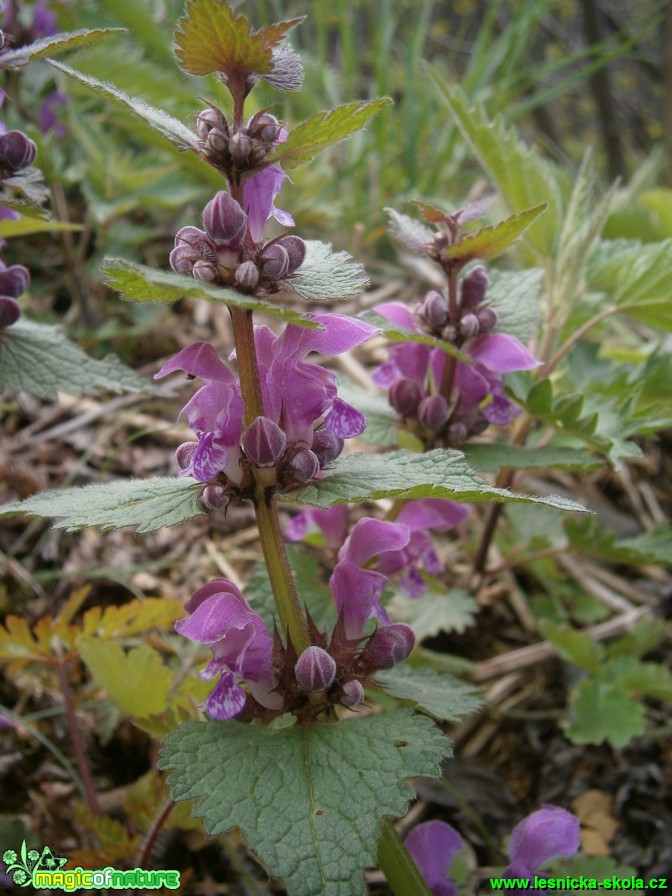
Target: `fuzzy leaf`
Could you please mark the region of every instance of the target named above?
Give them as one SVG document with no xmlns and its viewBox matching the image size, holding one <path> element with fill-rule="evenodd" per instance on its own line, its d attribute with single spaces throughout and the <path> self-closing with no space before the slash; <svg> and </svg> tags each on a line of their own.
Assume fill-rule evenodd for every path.
<svg viewBox="0 0 672 896">
<path fill-rule="evenodd" d="M 370 101 L 359 101 L 339 106 L 332 110 L 317 113 L 296 127 L 289 135 L 288 140 L 280 144 L 267 158 L 268 163 L 279 164 L 286 170 L 290 170 L 312 159 L 324 149 L 341 141 L 366 125 L 369 119 L 379 112 L 381 108 L 392 102 L 389 98 L 383 97 Z"/>
<path fill-rule="evenodd" d="M 55 399 L 58 389 L 77 394 L 90 394 L 105 390 L 113 392 L 151 391 L 152 387 L 114 357 L 102 360 L 91 359 L 77 346 L 69 341 L 58 327 L 37 323 L 22 317 L 4 333 L 0 345 L 0 389 L 7 386 L 44 398 Z"/>
<path fill-rule="evenodd" d="M 424 710 L 439 721 L 460 721 L 463 717 L 476 711 L 482 705 L 482 700 L 475 687 L 445 673 L 439 673 L 431 669 L 400 664 L 390 669 L 376 673 L 375 683 L 381 685 L 385 693 L 402 700 L 411 701 L 419 710 Z"/>
<path fill-rule="evenodd" d="M 530 225 L 546 208 L 548 204 L 544 203 L 513 215 L 496 225 L 482 228 L 475 232 L 467 235 L 443 251 L 442 256 L 447 259 L 458 262 L 462 265 L 477 258 L 486 259 L 495 257 L 507 251 L 520 237 Z"/>
<path fill-rule="evenodd" d="M 203 76 L 214 72 L 267 74 L 273 71 L 273 50 L 285 37 L 288 31 L 303 20 L 299 18 L 274 24 L 254 32 L 245 16 L 235 16 L 228 3 L 217 0 L 189 0 L 185 9 L 185 14 L 178 22 L 175 37 L 175 52 L 181 68 L 188 73 Z"/>
<path fill-rule="evenodd" d="M 588 470 L 600 468 L 604 465 L 603 460 L 584 450 L 568 447 L 543 446 L 539 447 L 525 447 L 493 443 L 470 445 L 463 450 L 471 467 L 481 472 L 494 473 L 505 467 L 512 469 L 548 468 L 575 470 Z"/>
<path fill-rule="evenodd" d="M 364 266 L 356 261 L 346 252 L 333 252 L 331 245 L 310 239 L 306 244 L 306 256 L 301 266 L 293 277 L 285 282 L 302 298 L 310 302 L 319 302 L 347 299 L 358 294 L 364 290 L 369 282 Z"/>
<path fill-rule="evenodd" d="M 159 270 L 121 259 L 106 257 L 100 268 L 103 281 L 111 288 L 120 293 L 124 299 L 141 302 L 151 301 L 173 302 L 187 295 L 221 302 L 231 307 L 260 311 L 277 318 L 308 327 L 318 327 L 315 323 L 308 320 L 297 311 L 243 294 L 233 290 L 217 286 L 169 271 Z"/>
<path fill-rule="evenodd" d="M 66 33 L 60 33 L 41 38 L 30 44 L 14 49 L 10 49 L 0 54 L 0 68 L 15 69 L 22 67 L 32 61 L 70 50 L 114 34 L 125 33 L 125 28 L 105 28 L 103 29 L 82 30 Z"/>
<path fill-rule="evenodd" d="M 454 632 L 461 634 L 467 628 L 475 623 L 475 618 L 478 607 L 473 596 L 464 590 L 453 589 L 439 594 L 430 591 L 418 599 L 396 595 L 386 607 L 395 622 L 404 622 L 411 626 L 418 641 L 435 636 L 442 632 Z"/>
<path fill-rule="evenodd" d="M 391 208 L 385 208 L 389 218 L 388 232 L 393 239 L 401 243 L 414 252 L 424 254 L 433 243 L 435 232 L 424 224 L 409 216 L 402 214 Z"/>
<path fill-rule="evenodd" d="M 167 139 L 182 151 L 192 149 L 198 138 L 196 134 L 174 117 L 139 98 L 130 96 L 107 82 L 100 81 L 92 77 L 75 70 L 62 63 L 49 60 L 50 64 L 55 68 L 90 89 L 95 93 L 108 99 L 117 106 L 131 112 Z"/>
<path fill-rule="evenodd" d="M 536 267 L 520 271 L 502 271 L 494 268 L 489 271 L 490 281 L 487 294 L 487 303 L 496 310 L 498 317 L 498 331 L 515 337 L 527 344 L 536 334 L 541 312 L 540 295 L 544 277 L 544 270 Z"/>
<path fill-rule="evenodd" d="M 124 712 L 141 717 L 160 713 L 165 709 L 173 676 L 170 670 L 162 661 L 160 654 L 148 645 L 144 644 L 127 652 L 116 642 L 82 638 L 78 646 L 79 652 L 97 684 L 103 688 L 111 700 Z"/>
<path fill-rule="evenodd" d="M 489 500 L 547 504 L 560 510 L 586 512 L 585 508 L 573 501 L 556 496 L 544 497 L 525 496 L 490 486 L 478 477 L 467 465 L 461 452 L 445 449 L 435 449 L 422 455 L 396 451 L 380 455 L 353 453 L 336 462 L 331 469 L 326 470 L 324 478 L 307 486 L 295 495 L 284 496 L 286 500 L 327 508 L 334 504 L 356 502 L 386 498 L 411 498 L 430 497 L 472 501 Z"/>
<path fill-rule="evenodd" d="M 166 737 L 162 748 L 160 769 L 174 769 L 168 781 L 176 800 L 197 798 L 195 813 L 203 817 L 210 835 L 238 828 L 250 849 L 259 856 L 270 874 L 282 879 L 290 896 L 365 896 L 362 870 L 375 864 L 381 816 L 403 816 L 414 790 L 404 780 L 410 777 L 436 777 L 441 759 L 451 753 L 449 743 L 429 719 L 401 710 L 381 715 L 277 730 L 230 722 L 188 722 Z"/>
<path fill-rule="evenodd" d="M 3 180 L 3 185 L 21 194 L 25 198 L 15 201 L 10 199 L 6 204 L 3 200 L 2 204 L 17 211 L 27 213 L 30 209 L 35 216 L 39 216 L 41 207 L 46 201 L 49 196 L 49 191 L 44 182 L 42 170 L 31 166 L 23 169 L 18 173 Z"/>
<path fill-rule="evenodd" d="M 197 501 L 204 484 L 187 477 L 182 477 L 139 480 L 128 480 L 39 493 L 22 501 L 0 505 L 0 516 L 23 514 L 45 518 L 56 518 L 55 527 L 73 531 L 89 526 L 108 529 L 132 526 L 140 533 L 149 532 L 187 520 L 203 513 Z"/>
</svg>

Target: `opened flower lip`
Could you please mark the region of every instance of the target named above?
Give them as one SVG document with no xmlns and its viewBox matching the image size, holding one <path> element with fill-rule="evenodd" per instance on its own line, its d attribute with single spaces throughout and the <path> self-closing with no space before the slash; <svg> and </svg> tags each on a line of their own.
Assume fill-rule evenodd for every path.
<svg viewBox="0 0 672 896">
<path fill-rule="evenodd" d="M 513 830 L 509 846 L 510 865 L 506 872 L 507 877 L 532 878 L 541 866 L 552 859 L 572 855 L 577 852 L 580 846 L 580 822 L 576 817 L 563 808 L 544 803 L 541 808 L 523 819 Z"/>
<path fill-rule="evenodd" d="M 451 864 L 463 845 L 460 835 L 448 823 L 435 820 L 422 823 L 413 828 L 405 839 L 405 846 L 413 859 L 433 896 L 457 896 L 457 889 L 453 881 L 446 876 Z"/>
</svg>

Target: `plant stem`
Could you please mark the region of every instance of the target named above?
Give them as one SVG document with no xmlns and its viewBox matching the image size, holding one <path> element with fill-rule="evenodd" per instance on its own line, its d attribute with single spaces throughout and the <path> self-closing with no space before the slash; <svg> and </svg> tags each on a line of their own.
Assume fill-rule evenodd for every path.
<svg viewBox="0 0 672 896">
<path fill-rule="evenodd" d="M 264 416 L 264 409 L 260 386 L 257 361 L 254 343 L 252 311 L 229 308 L 231 316 L 242 395 L 245 407 L 244 416 L 245 427 L 249 426 L 257 417 Z"/>
<path fill-rule="evenodd" d="M 449 320 L 452 325 L 457 328 L 459 324 L 458 277 L 458 270 L 455 268 L 451 268 L 448 273 L 448 294 Z M 452 355 L 446 355 L 444 362 L 444 366 L 441 381 L 439 388 L 439 394 L 443 396 L 450 406 L 456 367 L 456 358 Z"/>
<path fill-rule="evenodd" d="M 159 834 L 167 819 L 175 805 L 175 800 L 169 799 L 155 818 L 149 831 L 141 847 L 136 863 L 136 867 L 143 868 L 147 868 L 150 861 L 152 852 Z"/>
<path fill-rule="evenodd" d="M 101 815 L 91 773 L 78 727 L 71 694 L 67 671 L 68 658 L 59 658 L 56 663 L 58 670 L 60 687 L 63 697 L 67 721 L 78 767 L 85 793 L 87 805 L 90 812 L 96 816 Z"/>
<path fill-rule="evenodd" d="M 396 896 L 431 896 L 431 892 L 410 855 L 396 829 L 389 818 L 383 818 L 380 838 L 378 844 L 378 861 L 388 883 Z"/>
</svg>

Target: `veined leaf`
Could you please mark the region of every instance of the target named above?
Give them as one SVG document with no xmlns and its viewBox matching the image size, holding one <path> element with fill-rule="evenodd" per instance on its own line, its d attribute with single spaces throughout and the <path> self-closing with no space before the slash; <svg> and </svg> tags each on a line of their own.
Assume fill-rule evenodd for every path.
<svg viewBox="0 0 672 896">
<path fill-rule="evenodd" d="M 324 149 L 339 142 L 365 126 L 369 119 L 379 112 L 381 108 L 392 102 L 389 98 L 384 97 L 369 101 L 359 101 L 339 106 L 332 110 L 317 113 L 296 127 L 289 135 L 287 141 L 278 145 L 274 151 L 267 158 L 268 163 L 281 164 L 284 169 L 290 170 L 312 159 Z"/>
<path fill-rule="evenodd" d="M 55 399 L 58 388 L 76 394 L 91 394 L 105 390 L 115 392 L 151 391 L 152 386 L 115 358 L 100 360 L 90 358 L 77 346 L 69 341 L 58 327 L 34 322 L 22 317 L 12 327 L 5 331 L 0 342 L 0 389 L 8 385 L 16 389 L 44 398 Z"/>
<path fill-rule="evenodd" d="M 375 680 L 387 694 L 413 703 L 418 708 L 424 710 L 439 721 L 458 721 L 477 710 L 482 704 L 482 699 L 474 686 L 463 682 L 448 673 L 439 673 L 429 668 L 412 667 L 407 664 L 400 664 L 392 668 L 376 673 Z"/>
<path fill-rule="evenodd" d="M 496 257 L 509 249 L 520 237 L 530 225 L 547 207 L 547 203 L 543 203 L 534 207 L 513 215 L 496 225 L 482 228 L 475 232 L 467 235 L 451 246 L 444 250 L 443 257 L 464 264 L 471 260 L 478 258 L 485 259 Z"/>
<path fill-rule="evenodd" d="M 493 443 L 491 444 L 475 444 L 465 447 L 464 452 L 467 460 L 473 468 L 482 472 L 495 473 L 505 467 L 512 469 L 549 468 L 576 470 L 587 470 L 601 468 L 604 464 L 602 459 L 584 450 L 570 447 L 548 445 L 539 447 L 518 446 Z"/>
<path fill-rule="evenodd" d="M 306 249 L 305 259 L 297 271 L 286 283 L 295 292 L 306 301 L 315 302 L 345 300 L 363 291 L 370 282 L 364 266 L 356 261 L 346 252 L 334 252 L 331 246 L 319 241 L 309 240 L 305 241 Z"/>
<path fill-rule="evenodd" d="M 210 835 L 238 828 L 247 844 L 261 859 L 270 874 L 283 880 L 290 896 L 365 896 L 362 870 L 375 864 L 381 816 L 403 816 L 414 790 L 405 782 L 409 777 L 437 777 L 440 760 L 451 754 L 449 742 L 430 720 L 404 709 L 375 716 L 275 730 L 234 722 L 188 722 L 165 737 L 159 767 L 173 770 L 168 782 L 176 800 L 197 798 L 195 812 L 203 818 Z"/>
<path fill-rule="evenodd" d="M 422 454 L 411 454 L 401 451 L 395 451 L 380 455 L 357 453 L 351 454 L 334 463 L 332 468 L 326 470 L 322 479 L 307 486 L 296 494 L 283 496 L 285 500 L 321 507 L 329 507 L 335 504 L 386 498 L 415 498 L 426 497 L 473 501 L 488 500 L 546 504 L 560 510 L 586 512 L 586 508 L 570 500 L 556 496 L 542 497 L 520 495 L 490 486 L 482 480 L 469 468 L 462 453 L 448 449 L 436 449 Z"/>
<path fill-rule="evenodd" d="M 175 51 L 179 64 L 184 71 L 197 75 L 206 75 L 214 72 L 267 74 L 273 70 L 273 50 L 303 18 L 297 18 L 271 25 L 254 32 L 245 16 L 235 16 L 229 4 L 218 0 L 188 0 L 184 15 L 178 22 L 175 37 Z"/>
<path fill-rule="evenodd" d="M 187 295 L 221 302 L 229 306 L 243 309 L 261 311 L 274 317 L 307 327 L 315 328 L 319 326 L 297 311 L 243 294 L 231 289 L 215 286 L 211 284 L 169 271 L 158 270 L 122 259 L 109 257 L 104 259 L 100 269 L 103 280 L 109 287 L 117 291 L 126 299 L 141 302 L 152 301 L 173 302 Z"/>
<path fill-rule="evenodd" d="M 105 690 L 112 701 L 124 712 L 141 717 L 160 713 L 165 709 L 173 676 L 169 668 L 164 664 L 158 651 L 145 644 L 126 652 L 118 643 L 111 641 L 102 641 L 97 638 L 82 638 L 78 645 L 79 653 L 97 683 Z"/>
<path fill-rule="evenodd" d="M 197 501 L 204 484 L 190 478 L 167 477 L 142 480 L 128 480 L 39 493 L 21 501 L 0 505 L 0 516 L 23 514 L 45 518 L 56 518 L 55 527 L 74 531 L 89 526 L 107 529 L 134 526 L 140 534 L 184 521 L 203 513 Z"/>
<path fill-rule="evenodd" d="M 0 68 L 17 69 L 37 59 L 43 58 L 67 51 L 91 42 L 96 41 L 111 35 L 125 32 L 124 28 L 105 28 L 101 29 L 82 30 L 66 33 L 61 33 L 41 38 L 30 44 L 14 49 L 10 49 L 0 54 Z"/>
<path fill-rule="evenodd" d="M 197 140 L 197 135 L 179 121 L 164 111 L 153 106 L 139 98 L 131 97 L 108 82 L 103 82 L 73 69 L 66 65 L 52 60 L 48 60 L 53 67 L 90 89 L 95 93 L 108 99 L 118 106 L 131 112 L 138 117 L 172 143 L 179 149 L 184 151 L 191 149 Z"/>
<path fill-rule="evenodd" d="M 461 634 L 467 628 L 475 624 L 478 606 L 473 596 L 465 590 L 451 589 L 447 591 L 443 589 L 438 593 L 432 590 L 417 599 L 396 594 L 386 607 L 395 622 L 403 622 L 411 626 L 418 642 L 443 632 Z"/>
<path fill-rule="evenodd" d="M 536 333 L 541 313 L 540 294 L 543 286 L 544 270 L 539 268 L 531 268 L 519 271 L 504 271 L 497 269 L 490 269 L 490 283 L 487 294 L 487 303 L 496 310 L 498 317 L 498 330 L 528 343 Z"/>
</svg>

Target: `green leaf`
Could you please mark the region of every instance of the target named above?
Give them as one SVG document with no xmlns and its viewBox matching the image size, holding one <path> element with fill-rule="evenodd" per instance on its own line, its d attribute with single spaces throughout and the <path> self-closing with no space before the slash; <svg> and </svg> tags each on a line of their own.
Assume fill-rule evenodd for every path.
<svg viewBox="0 0 672 896">
<path fill-rule="evenodd" d="M 659 663 L 634 660 L 627 667 L 622 669 L 618 679 L 624 688 L 631 693 L 640 694 L 668 701 L 672 701 L 672 673 L 665 667 Z M 624 658 L 630 661 L 634 658 Z"/>
<path fill-rule="evenodd" d="M 138 117 L 172 143 L 179 149 L 183 151 L 192 149 L 198 138 L 196 134 L 179 121 L 164 111 L 153 106 L 139 98 L 131 97 L 108 82 L 104 82 L 77 71 L 62 63 L 49 60 L 50 64 L 55 68 L 90 89 L 95 93 L 112 101 L 115 105 L 131 112 Z"/>
<path fill-rule="evenodd" d="M 543 635 L 553 646 L 560 657 L 564 660 L 579 666 L 589 672 L 596 672 L 604 661 L 605 654 L 603 646 L 594 641 L 590 635 L 581 632 L 566 625 L 560 625 L 550 622 L 542 622 L 539 629 Z"/>
<path fill-rule="evenodd" d="M 593 521 L 581 520 L 568 521 L 565 525 L 571 548 L 574 551 L 615 563 L 639 566 L 650 564 L 669 566 L 672 562 L 672 529 L 669 524 L 662 522 L 656 524 L 649 530 L 631 538 L 619 539 L 614 532 L 605 530 Z"/>
<path fill-rule="evenodd" d="M 379 112 L 382 107 L 391 103 L 390 98 L 382 97 L 371 101 L 359 101 L 339 106 L 332 110 L 317 113 L 296 127 L 289 135 L 288 140 L 280 144 L 265 160 L 271 164 L 280 164 L 286 170 L 291 170 L 312 159 L 324 149 L 341 141 L 366 125 L 369 119 Z"/>
<path fill-rule="evenodd" d="M 297 272 L 286 282 L 288 286 L 306 301 L 318 302 L 348 299 L 360 293 L 367 287 L 369 280 L 363 265 L 357 262 L 346 252 L 333 252 L 332 247 L 319 241 L 310 240 L 306 243 L 306 257 Z"/>
<path fill-rule="evenodd" d="M 16 202 L 9 203 L 3 199 L 2 203 L 4 207 L 18 208 L 23 212 L 21 217 L 17 220 L 0 220 L 0 237 L 9 238 L 47 232 L 81 231 L 83 226 L 59 221 L 45 220 L 48 214 L 46 210 L 32 206 L 28 208 L 26 203 Z M 34 214 L 31 212 L 39 212 Z"/>
<path fill-rule="evenodd" d="M 596 679 L 583 681 L 578 687 L 572 705 L 575 721 L 567 728 L 567 733 L 573 742 L 579 744 L 588 743 L 599 744 L 606 740 L 618 749 L 625 746 L 633 737 L 643 734 L 646 728 L 643 706 L 636 700 L 630 698 L 621 684 L 617 682 L 608 682 Z"/>
<path fill-rule="evenodd" d="M 467 465 L 461 452 L 445 449 L 435 449 L 419 456 L 400 451 L 377 455 L 354 453 L 342 458 L 326 471 L 323 478 L 303 488 L 298 494 L 282 496 L 286 500 L 324 508 L 340 503 L 347 503 L 386 498 L 413 498 L 426 497 L 473 501 L 489 500 L 547 504 L 560 510 L 586 512 L 585 508 L 570 500 L 556 496 L 545 497 L 525 496 L 490 486 L 478 477 Z"/>
<path fill-rule="evenodd" d="M 14 200 L 10 199 L 7 205 L 17 211 L 25 213 L 31 212 L 35 216 L 40 216 L 41 208 L 49 196 L 49 192 L 44 182 L 42 170 L 32 167 L 27 167 L 11 177 L 4 178 L 3 185 L 21 194 L 26 199 Z"/>
<path fill-rule="evenodd" d="M 375 311 L 368 311 L 360 316 L 368 323 L 381 329 L 385 338 L 394 343 L 416 343 L 428 345 L 433 348 L 437 348 L 465 363 L 471 364 L 472 360 L 469 355 L 462 352 L 445 340 L 441 340 L 426 334 L 397 325 Z"/>
<path fill-rule="evenodd" d="M 498 331 L 517 337 L 526 344 L 536 335 L 541 313 L 541 294 L 545 273 L 543 269 L 532 268 L 521 271 L 504 271 L 497 269 L 489 269 L 490 282 L 487 293 L 487 303 L 496 310 L 498 317 Z"/>
<path fill-rule="evenodd" d="M 464 451 L 466 459 L 473 468 L 481 472 L 494 473 L 505 467 L 512 469 L 549 468 L 573 470 L 589 470 L 604 467 L 603 460 L 584 450 L 568 447 L 556 447 L 552 446 L 528 447 L 492 443 L 490 444 L 475 444 L 465 447 Z"/>
<path fill-rule="evenodd" d="M 416 219 L 398 212 L 390 207 L 385 209 L 389 219 L 388 230 L 392 238 L 406 246 L 415 253 L 426 254 L 428 249 L 433 245 L 435 231 Z"/>
<path fill-rule="evenodd" d="M 477 258 L 486 259 L 495 257 L 507 251 L 520 237 L 535 219 L 547 208 L 547 204 L 543 203 L 534 207 L 513 215 L 496 225 L 482 228 L 464 237 L 443 251 L 442 257 L 465 264 Z"/>
<path fill-rule="evenodd" d="M 395 595 L 386 608 L 390 613 L 395 622 L 404 622 L 411 626 L 418 641 L 435 636 L 442 632 L 454 632 L 461 634 L 465 629 L 474 624 L 478 606 L 473 596 L 465 590 L 452 589 L 446 592 L 436 593 L 431 591 L 419 598 L 411 598 Z"/>
<path fill-rule="evenodd" d="M 152 387 L 114 357 L 98 361 L 89 357 L 77 346 L 69 341 L 58 327 L 37 323 L 22 317 L 12 327 L 5 331 L 0 342 L 0 390 L 7 386 L 44 398 L 55 399 L 59 389 L 76 394 L 91 394 L 105 390 L 115 392 L 151 391 Z"/>
<path fill-rule="evenodd" d="M 184 521 L 202 513 L 197 499 L 204 484 L 187 477 L 182 477 L 139 480 L 128 480 L 39 493 L 22 501 L 0 505 L 0 516 L 21 514 L 56 519 L 55 527 L 74 531 L 89 526 L 107 529 L 134 526 L 139 533 L 149 532 Z"/>
<path fill-rule="evenodd" d="M 158 651 L 145 644 L 133 649 L 126 653 L 118 643 L 91 638 L 82 638 L 78 644 L 79 652 L 97 684 L 104 688 L 111 700 L 124 712 L 140 717 L 161 713 L 166 707 L 173 676 L 169 668 L 164 664 Z"/>
<path fill-rule="evenodd" d="M 476 711 L 482 704 L 482 699 L 474 686 L 463 682 L 453 676 L 443 673 L 439 673 L 431 669 L 400 664 L 390 669 L 376 673 L 375 680 L 387 694 L 402 700 L 410 701 L 418 708 L 427 712 L 439 721 L 460 721 L 463 717 Z"/>
<path fill-rule="evenodd" d="M 0 68 L 15 69 L 22 67 L 32 61 L 54 55 L 115 34 L 123 33 L 126 29 L 120 28 L 106 28 L 102 29 L 82 30 L 72 32 L 55 34 L 40 39 L 30 44 L 14 49 L 10 49 L 0 54 Z"/>
<path fill-rule="evenodd" d="M 381 715 L 277 730 L 231 722 L 188 722 L 165 738 L 159 768 L 174 770 L 168 781 L 176 800 L 197 798 L 195 813 L 202 816 L 210 835 L 238 828 L 250 849 L 258 855 L 271 875 L 283 879 L 290 896 L 365 896 L 362 869 L 375 865 L 381 816 L 403 816 L 414 792 L 404 779 L 438 775 L 440 760 L 451 753 L 449 743 L 429 719 L 401 710 Z"/>
<path fill-rule="evenodd" d="M 183 17 L 178 21 L 175 36 L 175 52 L 181 68 L 188 73 L 203 76 L 213 72 L 266 74 L 273 70 L 273 50 L 286 36 L 287 32 L 303 20 L 298 18 L 274 24 L 254 32 L 244 15 L 235 17 L 229 5 L 218 0 L 188 0 Z"/>
<path fill-rule="evenodd" d="M 277 318 L 306 327 L 314 328 L 318 326 L 297 311 L 240 293 L 234 290 L 212 285 L 205 282 L 169 271 L 158 270 L 122 259 L 109 257 L 104 259 L 100 269 L 103 281 L 111 288 L 120 293 L 125 299 L 141 302 L 151 301 L 174 302 L 186 295 L 220 302 L 233 307 L 263 312 Z"/>
</svg>

